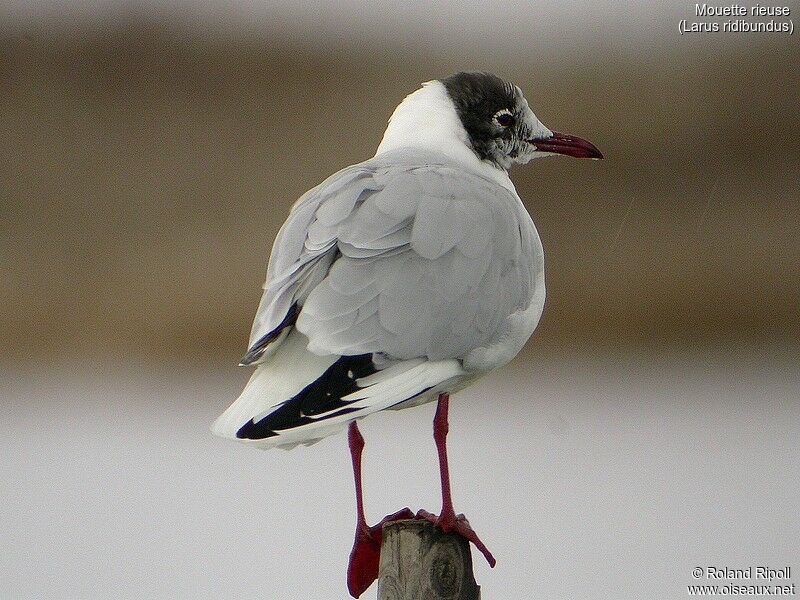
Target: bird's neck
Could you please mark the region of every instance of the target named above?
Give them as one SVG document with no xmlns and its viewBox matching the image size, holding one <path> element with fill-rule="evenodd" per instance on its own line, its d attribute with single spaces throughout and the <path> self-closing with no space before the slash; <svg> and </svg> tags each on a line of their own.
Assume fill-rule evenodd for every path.
<svg viewBox="0 0 800 600">
<path fill-rule="evenodd" d="M 462 124 L 444 85 L 438 81 L 431 81 L 405 98 L 393 113 L 375 156 L 379 156 L 386 152 L 403 149 L 431 151 L 447 156 L 452 162 L 488 177 L 513 191 L 513 187 L 506 171 L 487 161 L 481 161 L 471 148 L 468 135 Z"/>
</svg>

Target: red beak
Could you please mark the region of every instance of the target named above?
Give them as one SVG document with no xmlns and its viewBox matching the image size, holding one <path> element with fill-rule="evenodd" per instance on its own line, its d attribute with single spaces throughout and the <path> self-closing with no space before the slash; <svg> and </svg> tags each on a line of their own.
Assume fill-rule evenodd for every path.
<svg viewBox="0 0 800 600">
<path fill-rule="evenodd" d="M 581 138 L 571 135 L 554 132 L 552 137 L 527 140 L 532 144 L 541 152 L 561 154 L 578 158 L 583 158 L 602 159 L 603 155 L 593 144 Z"/>
</svg>

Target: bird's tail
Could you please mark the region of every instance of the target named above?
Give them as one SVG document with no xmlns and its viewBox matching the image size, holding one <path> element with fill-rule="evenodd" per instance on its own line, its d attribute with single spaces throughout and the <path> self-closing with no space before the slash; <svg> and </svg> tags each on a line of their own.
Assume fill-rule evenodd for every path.
<svg viewBox="0 0 800 600">
<path fill-rule="evenodd" d="M 349 356 L 330 355 L 318 356 L 307 349 L 308 337 L 293 329 L 271 358 L 259 365 L 240 396 L 212 425 L 212 432 L 219 436 L 238 440 L 263 449 L 275 447 L 290 448 L 300 444 L 308 445 L 341 430 L 351 421 L 380 410 L 407 405 L 415 405 L 434 398 L 439 391 L 446 391 L 466 375 L 459 361 L 453 359 L 432 362 L 422 358 L 399 361 L 388 361 L 376 366 L 372 354 Z"/>
<path fill-rule="evenodd" d="M 307 351 L 308 338 L 294 329 L 287 337 L 271 358 L 258 366 L 239 397 L 227 410 L 215 420 L 211 427 L 213 433 L 221 437 L 235 439 L 265 449 L 273 447 L 290 447 L 310 440 L 297 440 L 290 442 L 284 436 L 274 435 L 259 439 L 243 438 L 239 431 L 249 423 L 262 419 L 283 405 L 320 377 L 339 357 L 335 355 L 319 356 Z M 317 439 L 325 436 L 321 434 Z"/>
</svg>

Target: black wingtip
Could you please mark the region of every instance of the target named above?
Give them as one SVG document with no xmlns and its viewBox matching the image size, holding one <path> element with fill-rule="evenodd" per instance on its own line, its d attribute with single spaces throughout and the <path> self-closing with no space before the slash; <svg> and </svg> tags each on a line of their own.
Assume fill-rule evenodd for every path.
<svg viewBox="0 0 800 600">
<path fill-rule="evenodd" d="M 297 303 L 293 303 L 288 311 L 286 315 L 279 325 L 274 329 L 260 338 L 248 351 L 240 360 L 239 366 L 248 366 L 258 361 L 264 354 L 269 346 L 283 331 L 286 328 L 293 325 L 296 321 L 299 313 Z"/>
<path fill-rule="evenodd" d="M 273 338 L 263 345 L 260 344 L 264 338 L 260 341 L 240 359 L 238 366 L 242 367 L 251 365 L 259 359 L 264 353 L 269 342 L 271 342 Z"/>
<path fill-rule="evenodd" d="M 341 399 L 360 389 L 356 381 L 377 372 L 371 354 L 351 356 L 342 356 L 314 381 L 293 397 L 284 402 L 272 412 L 257 422 L 250 420 L 237 431 L 236 438 L 257 440 L 275 436 L 281 431 L 296 428 L 300 426 L 357 411 L 360 409 L 348 405 L 355 401 Z"/>
</svg>

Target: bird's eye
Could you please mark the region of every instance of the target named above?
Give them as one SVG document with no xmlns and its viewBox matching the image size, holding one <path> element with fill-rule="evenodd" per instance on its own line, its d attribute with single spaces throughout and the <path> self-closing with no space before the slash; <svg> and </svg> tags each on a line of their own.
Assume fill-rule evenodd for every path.
<svg viewBox="0 0 800 600">
<path fill-rule="evenodd" d="M 515 122 L 515 118 L 508 110 L 504 110 L 497 113 L 494 118 L 495 120 L 501 127 L 506 128 L 512 126 Z"/>
</svg>

